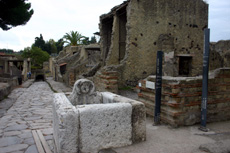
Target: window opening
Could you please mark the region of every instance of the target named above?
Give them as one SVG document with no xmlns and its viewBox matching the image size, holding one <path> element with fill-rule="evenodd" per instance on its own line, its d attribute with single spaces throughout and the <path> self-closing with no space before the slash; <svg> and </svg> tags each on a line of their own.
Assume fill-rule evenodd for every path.
<svg viewBox="0 0 230 153">
<path fill-rule="evenodd" d="M 179 75 L 184 76 L 189 76 L 191 73 L 191 69 L 192 57 L 186 57 L 180 56 L 179 59 Z"/>
</svg>

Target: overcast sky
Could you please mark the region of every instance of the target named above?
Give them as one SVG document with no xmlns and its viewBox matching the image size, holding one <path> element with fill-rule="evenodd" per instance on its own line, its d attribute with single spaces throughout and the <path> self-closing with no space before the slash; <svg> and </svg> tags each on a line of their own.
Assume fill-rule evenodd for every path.
<svg viewBox="0 0 230 153">
<path fill-rule="evenodd" d="M 30 20 L 26 25 L 22 26 L 18 26 L 7 31 L 3 31 L 0 27 L 0 48 L 12 49 L 16 51 L 22 50 L 26 47 L 30 47 L 34 41 L 35 37 L 39 37 L 41 33 L 46 41 L 52 38 L 56 41 L 61 38 L 62 38 L 64 34 L 70 32 L 71 30 L 78 31 L 83 35 L 89 37 L 93 36 L 93 32 L 99 32 L 98 26 L 99 22 L 99 15 L 109 12 L 111 8 L 122 3 L 124 0 L 61 0 L 29 0 L 34 10 L 34 14 Z M 226 40 L 230 40 L 230 0 L 206 0 L 209 4 L 209 27 L 211 30 L 211 41 Z"/>
</svg>

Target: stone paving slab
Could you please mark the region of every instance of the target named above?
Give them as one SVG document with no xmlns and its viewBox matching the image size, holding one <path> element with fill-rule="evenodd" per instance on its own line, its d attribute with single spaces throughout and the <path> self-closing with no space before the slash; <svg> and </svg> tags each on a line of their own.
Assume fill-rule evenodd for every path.
<svg viewBox="0 0 230 153">
<path fill-rule="evenodd" d="M 40 130 L 50 146 L 52 150 L 54 149 L 53 144 L 52 119 L 52 110 L 53 92 L 49 86 L 46 82 L 36 82 L 28 86 L 28 88 L 18 88 L 13 90 L 9 96 L 9 98 L 14 98 L 15 102 L 12 105 L 4 114 L 0 119 L 0 153 L 8 153 L 19 152 L 34 153 L 38 152 L 32 135 L 32 130 Z"/>
<path fill-rule="evenodd" d="M 33 79 L 29 79 L 31 80 L 28 80 L 25 82 L 20 86 L 19 85 L 17 89 L 16 87 L 13 91 L 12 89 L 11 93 L 6 97 L 8 98 L 6 98 L 1 101 L 0 102 L 0 117 L 2 117 L 7 111 L 16 101 L 18 97 L 24 93 L 25 90 L 26 92 L 26 89 L 22 89 L 25 88 L 27 88 L 32 84 L 34 80 Z M 0 86 L 1 89 L 3 87 L 1 86 Z M 22 88 L 20 88 L 21 86 Z"/>
<path fill-rule="evenodd" d="M 52 77 L 47 77 L 46 80 L 52 87 L 55 91 L 59 93 L 63 92 L 64 93 L 68 93 L 72 92 L 72 88 L 71 87 L 67 87 L 64 83 L 60 82 L 54 81 Z"/>
</svg>

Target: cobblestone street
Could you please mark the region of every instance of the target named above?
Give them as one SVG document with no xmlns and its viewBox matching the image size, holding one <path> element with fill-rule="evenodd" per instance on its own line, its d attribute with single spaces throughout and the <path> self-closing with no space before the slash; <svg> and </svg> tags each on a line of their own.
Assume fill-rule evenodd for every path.
<svg viewBox="0 0 230 153">
<path fill-rule="evenodd" d="M 12 91 L 8 98 L 15 98 L 16 100 L 12 107 L 8 110 L 2 118 L 0 118 L 0 153 L 13 152 L 21 153 L 22 152 L 30 153 L 34 153 L 38 152 L 32 134 L 32 130 L 40 130 L 48 143 L 51 150 L 53 151 L 53 137 L 52 132 L 53 134 L 52 123 L 52 108 L 53 92 L 49 86 L 46 82 L 35 82 L 28 88 L 17 88 Z"/>
</svg>

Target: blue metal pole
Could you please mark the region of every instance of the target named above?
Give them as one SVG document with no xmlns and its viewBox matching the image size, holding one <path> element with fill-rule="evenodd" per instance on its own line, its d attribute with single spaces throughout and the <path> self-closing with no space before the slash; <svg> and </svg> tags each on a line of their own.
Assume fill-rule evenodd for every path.
<svg viewBox="0 0 230 153">
<path fill-rule="evenodd" d="M 160 119 L 161 105 L 161 97 L 162 81 L 162 59 L 163 53 L 162 51 L 158 51 L 157 53 L 156 68 L 156 75 L 155 92 L 155 107 L 154 122 L 155 124 L 159 124 L 160 123 Z"/>
<path fill-rule="evenodd" d="M 208 81 L 209 65 L 209 51 L 210 35 L 210 28 L 209 30 L 208 28 L 204 30 L 204 46 L 203 63 L 203 72 L 202 89 L 202 96 L 201 113 L 201 127 L 199 129 L 206 132 L 209 130 L 206 127 L 207 114 L 207 110 L 208 94 Z"/>
</svg>

